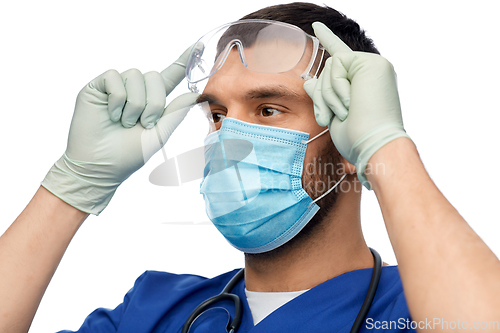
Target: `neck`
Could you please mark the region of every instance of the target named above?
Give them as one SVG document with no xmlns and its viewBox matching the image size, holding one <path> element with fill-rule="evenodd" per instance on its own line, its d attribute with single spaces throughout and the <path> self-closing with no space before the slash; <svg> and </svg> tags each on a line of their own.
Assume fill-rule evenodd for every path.
<svg viewBox="0 0 500 333">
<path fill-rule="evenodd" d="M 301 230 L 309 234 L 300 236 L 295 242 L 283 249 L 279 248 L 268 253 L 245 255 L 245 280 L 246 288 L 251 291 L 268 292 L 284 292 L 304 290 L 312 288 L 330 279 L 347 272 L 359 269 L 373 267 L 373 257 L 363 238 L 360 220 L 360 194 L 353 191 L 340 194 L 334 206 L 319 224 L 309 230 Z M 349 177 L 344 181 L 354 181 L 354 177 Z"/>
</svg>

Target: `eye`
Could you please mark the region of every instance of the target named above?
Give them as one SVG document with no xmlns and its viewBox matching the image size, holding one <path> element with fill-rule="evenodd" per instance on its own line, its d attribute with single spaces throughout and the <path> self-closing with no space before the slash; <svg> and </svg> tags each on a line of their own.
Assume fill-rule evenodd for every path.
<svg viewBox="0 0 500 333">
<path fill-rule="evenodd" d="M 218 123 L 222 121 L 226 116 L 225 114 L 217 112 L 212 112 L 212 118 L 214 122 L 214 123 Z"/>
<path fill-rule="evenodd" d="M 261 116 L 266 117 L 268 117 L 276 115 L 282 112 L 278 110 L 277 109 L 268 107 L 265 107 L 261 109 Z"/>
</svg>

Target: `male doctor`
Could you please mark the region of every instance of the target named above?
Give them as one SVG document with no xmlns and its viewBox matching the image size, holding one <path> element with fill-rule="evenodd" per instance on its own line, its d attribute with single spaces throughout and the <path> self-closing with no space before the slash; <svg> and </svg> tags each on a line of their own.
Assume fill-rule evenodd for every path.
<svg viewBox="0 0 500 333">
<path fill-rule="evenodd" d="M 123 73 L 108 71 L 87 84 L 78 96 L 65 154 L 53 166 L 29 205 L 0 239 L 0 332 L 26 332 L 46 288 L 68 244 L 89 213 L 97 215 L 107 206 L 118 186 L 158 151 L 185 115 L 185 108 L 195 103 L 208 103 L 216 130 L 207 140 L 205 175 L 200 190 L 204 196 L 209 217 L 228 242 L 245 253 L 244 278 L 235 282 L 230 291 L 241 299 L 243 310 L 237 332 L 325 332 L 350 330 L 365 299 L 374 267 L 374 256 L 365 243 L 360 226 L 360 183 L 376 192 L 399 267 L 383 267 L 378 287 L 360 329 L 384 328 L 392 331 L 415 330 L 448 330 L 452 324 L 472 328 L 475 321 L 500 321 L 500 262 L 438 190 L 425 171 L 414 144 L 404 130 L 393 68 L 354 22 L 331 8 L 302 3 L 267 7 L 243 19 L 264 19 L 292 24 L 318 39 L 331 57 L 326 62 L 316 56 L 322 52 L 309 36 L 295 67 L 274 71 L 294 54 L 291 40 L 302 34 L 285 25 L 268 23 L 273 33 L 258 51 L 250 29 L 228 28 L 229 41 L 215 46 L 218 54 L 226 55 L 213 75 L 196 80 L 197 59 L 188 50 L 173 64 L 161 73 L 130 70 Z M 157 272 L 145 272 L 115 310 L 99 309 L 88 315 L 79 332 L 180 332 L 193 311 L 202 302 L 220 293 L 239 269 L 211 279 Z M 224 332 L 228 314 L 235 318 L 235 303 L 226 300 L 217 304 L 226 310 L 204 312 L 189 332 Z M 204 91 L 179 96 L 164 111 L 165 97 L 185 76 L 187 66 L 193 85 L 205 81 Z M 253 152 L 234 163 L 233 168 L 219 167 L 231 157 L 231 146 L 220 149 L 222 142 L 250 143 Z M 288 50 L 268 69 L 255 69 L 267 63 L 282 50 Z"/>
</svg>

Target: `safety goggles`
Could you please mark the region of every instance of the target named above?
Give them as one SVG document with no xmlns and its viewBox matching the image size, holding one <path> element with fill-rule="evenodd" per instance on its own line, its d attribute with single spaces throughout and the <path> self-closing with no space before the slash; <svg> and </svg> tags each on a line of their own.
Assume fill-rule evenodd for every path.
<svg viewBox="0 0 500 333">
<path fill-rule="evenodd" d="M 198 40 L 191 50 L 186 67 L 186 73 L 189 89 L 194 92 L 199 92 L 211 76 L 215 74 L 223 65 L 233 49 L 238 51 L 240 60 L 245 67 L 253 72 L 275 74 L 282 74 L 307 80 L 316 77 L 321 66 L 325 51 L 316 37 L 309 35 L 296 26 L 278 21 L 250 19 L 229 23 L 211 31 Z"/>
</svg>

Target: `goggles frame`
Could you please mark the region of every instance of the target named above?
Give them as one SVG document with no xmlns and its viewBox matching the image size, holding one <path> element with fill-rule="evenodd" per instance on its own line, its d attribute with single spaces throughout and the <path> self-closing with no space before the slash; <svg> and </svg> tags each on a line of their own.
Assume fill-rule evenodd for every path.
<svg viewBox="0 0 500 333">
<path fill-rule="evenodd" d="M 295 35 L 299 31 L 305 38 L 304 49 L 300 58 L 294 66 L 288 70 L 295 68 L 303 59 L 307 49 L 311 44 L 312 48 L 312 52 L 306 68 L 298 77 L 304 80 L 316 78 L 322 66 L 326 51 L 320 43 L 319 39 L 308 34 L 298 27 L 291 24 L 273 20 L 255 19 L 248 19 L 227 23 L 217 28 L 213 29 L 201 37 L 193 46 L 188 57 L 186 65 L 186 76 L 190 91 L 198 93 L 197 83 L 207 80 L 219 70 L 224 64 L 233 48 L 237 48 L 242 64 L 248 69 L 255 72 L 259 72 L 248 68 L 248 63 L 246 59 L 244 49 L 252 45 L 257 37 L 247 46 L 240 38 L 232 38 L 224 45 L 220 45 L 220 41 L 224 38 L 224 36 L 232 27 L 243 28 L 245 25 L 249 27 L 249 34 L 259 32 L 270 25 L 293 30 Z M 205 61 L 202 57 L 204 53 L 206 40 L 213 45 L 212 38 L 222 31 L 224 31 L 221 37 L 217 41 L 217 54 L 209 73 L 197 78 L 192 77 L 192 71 L 197 70 L 204 74 L 207 72 L 202 66 Z M 262 73 L 283 74 L 286 72 L 261 72 Z M 255 27 L 260 24 L 264 26 L 255 32 Z"/>
</svg>

